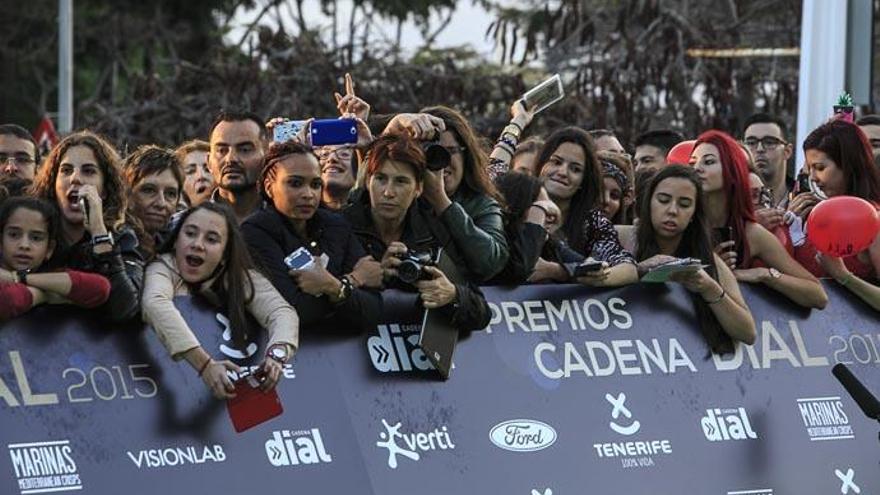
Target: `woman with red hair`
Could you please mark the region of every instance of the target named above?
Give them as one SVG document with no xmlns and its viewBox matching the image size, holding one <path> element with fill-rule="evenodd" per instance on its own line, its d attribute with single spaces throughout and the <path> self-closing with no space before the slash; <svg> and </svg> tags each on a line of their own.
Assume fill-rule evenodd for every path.
<svg viewBox="0 0 880 495">
<path fill-rule="evenodd" d="M 807 307 L 823 308 L 827 303 L 827 296 L 818 280 L 792 258 L 773 234 L 757 223 L 750 195 L 747 160 L 734 139 L 721 131 L 711 130 L 699 135 L 690 159 L 703 185 L 709 223 L 714 232 L 721 232 L 723 242 L 716 244 L 716 250 L 733 270 L 738 282 L 761 283 L 781 293 L 799 305 Z M 755 267 L 757 261 L 763 263 L 762 267 Z"/>
<path fill-rule="evenodd" d="M 865 135 L 857 125 L 838 119 L 819 126 L 809 134 L 803 144 L 807 166 L 811 179 L 827 197 L 846 195 L 862 198 L 880 208 L 880 172 L 874 164 L 871 148 Z M 809 241 L 797 248 L 795 253 L 798 260 L 816 276 L 831 276 L 840 284 L 876 309 L 880 311 L 880 288 L 866 280 L 880 277 L 880 234 L 870 247 L 854 256 L 843 259 L 819 254 Z M 804 203 L 808 203 L 810 198 L 806 197 Z"/>
</svg>

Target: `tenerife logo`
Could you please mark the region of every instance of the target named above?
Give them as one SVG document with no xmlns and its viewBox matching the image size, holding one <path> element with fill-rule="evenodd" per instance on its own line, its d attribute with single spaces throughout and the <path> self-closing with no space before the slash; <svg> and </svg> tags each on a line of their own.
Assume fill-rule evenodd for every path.
<svg viewBox="0 0 880 495">
<path fill-rule="evenodd" d="M 394 372 L 420 370 L 430 370 L 434 369 L 433 365 L 418 345 L 419 335 L 421 329 L 419 325 L 404 325 L 393 324 L 389 325 L 377 325 L 378 335 L 368 338 L 367 345 L 373 365 L 379 372 Z"/>
<path fill-rule="evenodd" d="M 672 453 L 671 441 L 667 439 L 653 440 L 640 440 L 616 441 L 592 444 L 599 458 L 620 458 L 622 467 L 629 468 L 650 467 L 655 465 L 654 456 L 661 455 L 667 455 Z M 641 431 L 641 423 L 634 418 L 634 414 L 626 405 L 627 396 L 623 393 L 613 395 L 609 393 L 605 397 L 611 406 L 611 420 L 608 427 L 615 433 L 627 437 L 632 437 Z"/>
<path fill-rule="evenodd" d="M 741 407 L 736 409 L 729 408 L 727 409 L 707 409 L 707 415 L 701 419 L 701 424 L 705 438 L 713 442 L 735 440 L 757 439 L 758 438 L 751 425 L 750 421 L 744 408 Z"/>
<path fill-rule="evenodd" d="M 398 463 L 397 459 L 398 455 L 405 457 L 413 461 L 419 461 L 421 457 L 420 452 L 426 452 L 436 450 L 455 449 L 446 426 L 444 426 L 427 433 L 422 432 L 410 433 L 401 433 L 402 424 L 398 422 L 392 427 L 385 419 L 381 420 L 386 431 L 380 433 L 380 440 L 376 442 L 377 446 L 388 450 L 388 466 L 393 469 L 397 469 Z M 398 442 L 402 440 L 403 446 Z"/>
<path fill-rule="evenodd" d="M 220 346 L 220 351 L 225 355 L 234 359 L 245 359 L 254 355 L 258 351 L 258 346 L 255 342 L 250 342 L 244 351 L 222 344 Z M 216 313 L 216 320 L 220 323 L 223 328 L 222 337 L 225 342 L 232 342 L 232 335 L 230 323 L 227 317 L 220 313 Z"/>
<path fill-rule="evenodd" d="M 226 456 L 221 445 L 214 445 L 201 448 L 192 446 L 184 447 L 175 447 L 159 449 L 140 450 L 136 454 L 130 451 L 126 451 L 128 456 L 138 469 L 145 468 L 152 468 L 171 467 L 189 464 L 202 464 L 208 462 L 217 463 L 226 461 Z"/>
<path fill-rule="evenodd" d="M 21 494 L 29 494 L 81 490 L 83 486 L 79 476 L 70 441 L 66 440 L 28 443 L 8 444 L 9 451 L 19 488 Z"/>
<path fill-rule="evenodd" d="M 290 431 L 288 430 L 274 431 L 272 439 L 266 441 L 265 446 L 266 453 L 270 463 L 275 467 L 288 466 L 296 466 L 302 464 L 309 464 L 328 463 L 332 462 L 332 456 L 327 453 L 320 431 L 316 427 L 309 430 Z"/>
<path fill-rule="evenodd" d="M 632 418 L 632 414 L 625 405 L 626 397 L 624 393 L 620 393 L 616 398 L 610 394 L 606 394 L 605 398 L 612 406 L 612 419 L 617 420 L 621 414 L 627 418 Z M 622 435 L 632 435 L 638 432 L 640 428 L 640 423 L 636 420 L 631 422 L 628 426 L 621 426 L 613 421 L 609 423 L 610 428 L 614 431 Z"/>
<path fill-rule="evenodd" d="M 803 398 L 797 400 L 798 408 L 809 437 L 811 441 L 854 439 L 853 429 L 843 408 L 843 404 L 839 396 L 829 397 Z"/>
<path fill-rule="evenodd" d="M 551 426 L 539 421 L 524 419 L 504 421 L 490 429 L 490 440 L 498 447 L 506 450 L 518 452 L 529 452 L 541 450 L 549 447 L 554 444 L 557 438 L 557 433 Z"/>
</svg>

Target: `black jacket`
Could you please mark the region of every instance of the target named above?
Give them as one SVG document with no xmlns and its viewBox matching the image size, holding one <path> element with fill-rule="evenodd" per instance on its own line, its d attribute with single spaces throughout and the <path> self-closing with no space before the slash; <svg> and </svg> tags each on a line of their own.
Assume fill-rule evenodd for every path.
<svg viewBox="0 0 880 495">
<path fill-rule="evenodd" d="M 81 240 L 71 246 L 59 246 L 48 263 L 48 270 L 68 268 L 101 274 L 109 280 L 111 287 L 110 295 L 106 303 L 98 308 L 101 314 L 111 321 L 126 321 L 136 317 L 140 310 L 140 298 L 143 285 L 144 267 L 144 260 L 140 252 L 137 236 L 129 226 L 124 226 L 114 234 L 114 247 L 110 252 L 97 255 L 93 253 L 90 236 L 87 231 Z"/>
<path fill-rule="evenodd" d="M 242 232 L 252 254 L 264 273 L 279 292 L 298 311 L 301 327 L 309 327 L 318 323 L 347 325 L 363 329 L 374 328 L 381 316 L 381 297 L 377 292 L 361 289 L 354 289 L 349 297 L 337 306 L 324 297 L 315 297 L 301 292 L 288 271 L 283 259 L 298 248 L 305 246 L 315 255 L 323 253 L 329 257 L 327 269 L 333 276 L 339 278 L 352 271 L 356 262 L 366 254 L 352 231 L 350 226 L 341 215 L 320 208 L 307 223 L 308 239 L 301 239 L 285 216 L 278 212 L 270 203 L 245 219 L 241 226 Z"/>
<path fill-rule="evenodd" d="M 400 242 L 404 243 L 410 250 L 422 253 L 436 253 L 441 246 L 456 265 L 463 268 L 464 264 L 451 237 L 442 224 L 430 216 L 430 207 L 425 203 L 417 201 L 408 210 Z M 456 302 L 440 308 L 460 330 L 482 330 L 488 325 L 491 315 L 487 302 L 479 288 L 466 280 L 450 280 L 456 285 L 458 297 Z M 373 223 L 368 195 L 366 190 L 357 190 L 352 193 L 349 205 L 343 210 L 343 214 L 351 224 L 354 232 L 366 251 L 377 260 L 381 259 L 387 247 L 380 237 Z M 412 292 L 415 288 L 397 279 L 393 279 L 387 282 L 387 287 Z"/>
<path fill-rule="evenodd" d="M 508 226 L 506 232 L 509 251 L 509 257 L 506 265 L 503 270 L 490 280 L 487 285 L 502 285 L 513 286 L 526 284 L 527 280 L 534 270 L 535 265 L 541 255 L 548 237 L 546 230 L 542 226 L 532 223 L 520 222 Z"/>
</svg>

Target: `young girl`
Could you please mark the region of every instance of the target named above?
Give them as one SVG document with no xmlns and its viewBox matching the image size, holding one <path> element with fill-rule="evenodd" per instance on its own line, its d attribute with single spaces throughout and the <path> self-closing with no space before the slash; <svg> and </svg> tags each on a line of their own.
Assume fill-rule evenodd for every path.
<svg viewBox="0 0 880 495">
<path fill-rule="evenodd" d="M 670 165 L 661 169 L 651 181 L 644 195 L 636 233 L 636 256 L 639 261 L 639 271 L 643 272 L 676 258 L 697 258 L 709 266 L 696 272 L 674 278 L 691 292 L 701 331 L 714 353 L 733 352 L 733 340 L 752 344 L 756 337 L 755 321 L 742 297 L 734 275 L 721 258 L 713 253 L 707 223 L 701 181 L 691 168 L 677 165 Z"/>
<path fill-rule="evenodd" d="M 230 323 L 233 341 L 236 347 L 243 348 L 248 340 L 247 312 L 269 333 L 266 358 L 261 366 L 266 378 L 262 385 L 264 391 L 274 387 L 280 376 L 283 364 L 291 358 L 298 345 L 299 320 L 296 312 L 278 293 L 265 277 L 255 270 L 232 210 L 221 204 L 203 201 L 199 206 L 187 210 L 160 251 L 164 252 L 147 267 L 142 308 L 144 321 L 150 324 L 175 360 L 186 359 L 217 399 L 233 398 L 234 385 L 227 375 L 226 370 L 240 371 L 238 366 L 228 360 L 216 361 L 203 349 L 195 335 L 174 304 L 174 297 L 196 293 L 201 294 L 214 305 L 225 310 Z"/>
<path fill-rule="evenodd" d="M 0 258 L 0 320 L 6 320 L 17 316 L 42 303 L 73 304 L 87 308 L 97 307 L 106 301 L 110 292 L 110 282 L 102 275 L 72 270 L 53 272 L 40 271 L 46 261 L 51 255 L 56 245 L 59 227 L 59 216 L 52 206 L 44 201 L 27 197 L 15 197 L 6 201 L 0 209 L 0 231 L 2 235 L 2 254 Z"/>
</svg>

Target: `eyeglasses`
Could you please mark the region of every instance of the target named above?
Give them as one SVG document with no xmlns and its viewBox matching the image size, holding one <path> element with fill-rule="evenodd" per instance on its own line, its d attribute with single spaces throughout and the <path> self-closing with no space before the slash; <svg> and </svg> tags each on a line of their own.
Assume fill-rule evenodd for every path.
<svg viewBox="0 0 880 495">
<path fill-rule="evenodd" d="M 788 144 L 786 142 L 778 138 L 771 136 L 764 136 L 766 137 L 759 138 L 751 137 L 747 138 L 743 141 L 746 146 L 752 149 L 758 149 L 759 144 L 763 146 L 765 150 L 772 150 L 782 145 Z"/>
<path fill-rule="evenodd" d="M 348 146 L 324 146 L 316 149 L 316 154 L 320 161 L 328 160 L 334 153 L 340 160 L 345 161 L 351 160 L 354 153 L 353 147 Z"/>
<path fill-rule="evenodd" d="M 467 150 L 467 148 L 463 146 L 443 146 L 450 155 L 455 155 L 463 153 Z"/>
<path fill-rule="evenodd" d="M 19 167 L 24 166 L 35 163 L 35 160 L 29 156 L 25 155 L 12 155 L 4 154 L 0 153 L 0 165 L 4 165 L 7 163 L 11 162 L 14 166 Z"/>
</svg>

